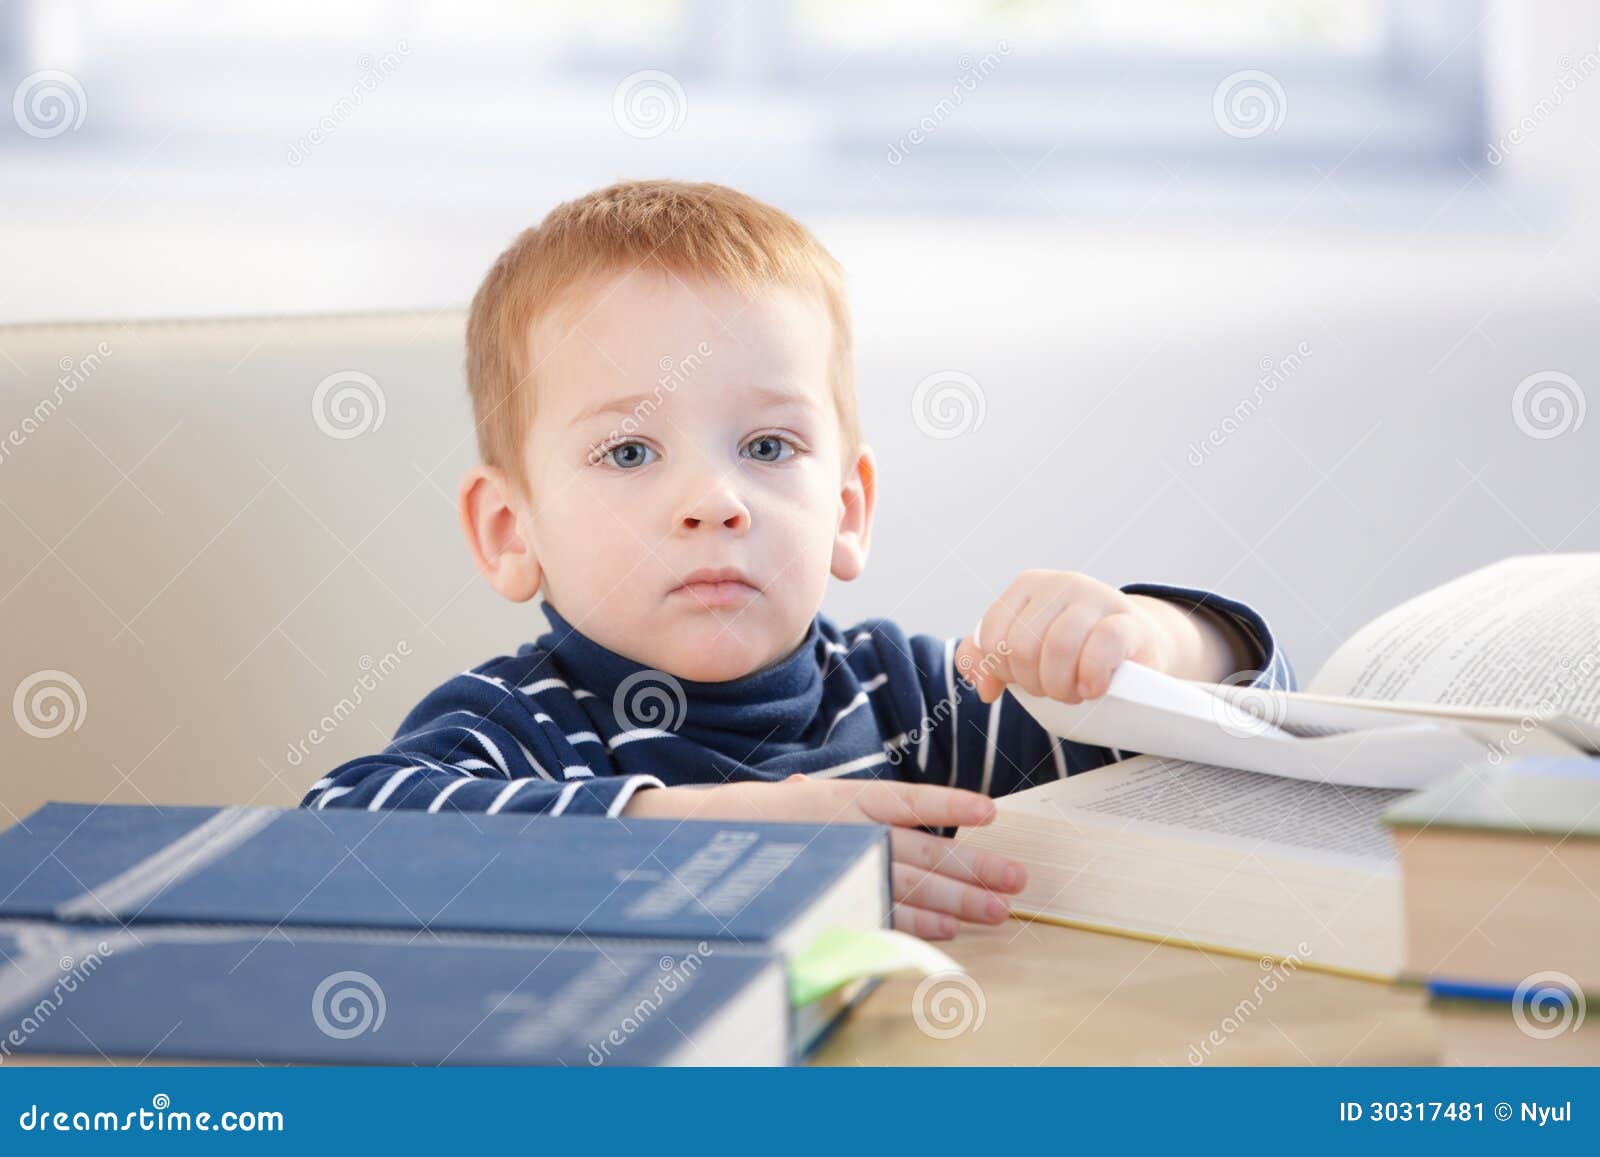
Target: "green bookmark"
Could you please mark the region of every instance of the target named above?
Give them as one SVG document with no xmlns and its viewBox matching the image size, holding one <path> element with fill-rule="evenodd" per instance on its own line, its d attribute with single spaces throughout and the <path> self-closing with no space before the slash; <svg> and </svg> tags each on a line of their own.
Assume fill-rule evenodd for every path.
<svg viewBox="0 0 1600 1157">
<path fill-rule="evenodd" d="M 791 958 L 789 972 L 790 1000 L 797 1007 L 808 1004 L 842 985 L 862 977 L 910 971 L 928 975 L 944 972 L 965 973 L 964 969 L 946 954 L 922 939 L 906 933 L 887 929 L 864 930 L 830 927 L 818 934 L 809 945 Z"/>
</svg>

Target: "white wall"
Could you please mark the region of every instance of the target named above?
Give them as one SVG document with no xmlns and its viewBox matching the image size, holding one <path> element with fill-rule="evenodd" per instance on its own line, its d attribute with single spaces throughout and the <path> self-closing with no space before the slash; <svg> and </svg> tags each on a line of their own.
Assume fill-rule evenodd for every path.
<svg viewBox="0 0 1600 1157">
<path fill-rule="evenodd" d="M 1368 189 L 1357 174 L 1332 171 L 1311 199 L 1210 216 L 1170 187 L 1122 213 L 1066 221 L 1047 213 L 975 220 L 812 219 L 811 223 L 850 269 L 856 309 L 864 422 L 884 466 L 880 521 L 868 576 L 831 594 L 826 610 L 843 618 L 890 612 L 915 631 L 962 632 L 1017 571 L 1031 565 L 1083 569 L 1117 582 L 1151 577 L 1213 585 L 1257 604 L 1282 633 L 1304 678 L 1345 634 L 1405 595 L 1507 553 L 1598 548 L 1592 464 L 1600 416 L 1548 440 L 1524 434 L 1512 414 L 1513 391 L 1528 375 L 1555 369 L 1594 393 L 1600 296 L 1600 80 L 1589 78 L 1547 112 L 1486 181 L 1469 172 L 1411 191 L 1405 228 L 1371 229 Z M 0 196 L 0 319 L 460 307 L 498 247 L 549 205 L 535 190 L 477 190 L 469 205 L 402 187 L 320 198 L 311 187 L 229 189 L 222 174 L 129 161 L 110 175 L 65 152 L 44 166 L 12 167 Z M 1591 4 L 1496 5 L 1489 22 L 1498 133 L 1535 112 L 1564 67 L 1598 50 L 1600 14 Z M 911 418 L 911 393 L 926 375 L 952 369 L 972 376 L 987 405 L 982 428 L 949 441 L 926 437 Z M 1188 452 L 1254 392 L 1264 359 L 1277 364 L 1304 343 L 1311 353 L 1198 467 Z"/>
</svg>

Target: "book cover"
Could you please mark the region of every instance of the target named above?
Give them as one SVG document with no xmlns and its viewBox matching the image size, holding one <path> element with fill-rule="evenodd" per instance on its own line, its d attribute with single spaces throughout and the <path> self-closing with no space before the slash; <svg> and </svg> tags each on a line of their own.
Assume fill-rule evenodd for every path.
<svg viewBox="0 0 1600 1157">
<path fill-rule="evenodd" d="M 890 923 L 889 831 L 880 825 L 822 825 L 402 812 L 314 811 L 296 808 L 99 805 L 51 802 L 0 835 L 0 916 L 112 923 L 216 922 L 655 938 L 761 943 L 778 941 L 808 915 L 827 918 L 830 895 L 853 884 L 861 916 L 840 896 L 831 922 L 884 927 Z"/>
</svg>

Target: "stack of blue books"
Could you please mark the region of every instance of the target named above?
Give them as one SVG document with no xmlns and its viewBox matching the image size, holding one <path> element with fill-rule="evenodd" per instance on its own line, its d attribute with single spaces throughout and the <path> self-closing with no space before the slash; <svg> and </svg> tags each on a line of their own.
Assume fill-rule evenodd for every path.
<svg viewBox="0 0 1600 1157">
<path fill-rule="evenodd" d="M 866 977 L 797 1008 L 786 966 L 825 929 L 882 929 L 891 923 L 890 849 L 885 826 L 307 810 L 294 808 L 49 804 L 0 834 L 0 1057 L 72 1054 L 118 1058 L 374 1064 L 717 1065 L 787 1064 L 805 1056 L 874 983 Z"/>
</svg>

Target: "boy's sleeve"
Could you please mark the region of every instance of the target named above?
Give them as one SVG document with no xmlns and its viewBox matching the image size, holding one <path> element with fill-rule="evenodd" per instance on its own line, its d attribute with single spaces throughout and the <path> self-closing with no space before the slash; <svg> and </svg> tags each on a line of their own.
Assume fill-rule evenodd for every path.
<svg viewBox="0 0 1600 1157">
<path fill-rule="evenodd" d="M 317 809 L 330 807 L 497 813 L 506 812 L 616 816 L 639 788 L 665 786 L 653 775 L 595 775 L 542 727 L 531 699 L 507 683 L 472 671 L 456 676 L 433 691 L 408 714 L 392 742 L 380 752 L 347 760 L 312 785 L 299 806 Z"/>
<path fill-rule="evenodd" d="M 1162 598 L 1192 609 L 1198 608 L 1212 613 L 1237 627 L 1254 645 L 1256 653 L 1250 665 L 1233 680 L 1242 686 L 1254 686 L 1274 690 L 1297 690 L 1297 680 L 1291 664 L 1262 616 L 1248 605 L 1202 589 L 1152 583 L 1133 583 L 1121 588 L 1124 594 L 1138 594 Z"/>
<path fill-rule="evenodd" d="M 897 778 L 940 783 L 999 796 L 1130 757 L 1138 753 L 1064 740 L 1051 735 L 1007 692 L 987 705 L 955 669 L 954 654 L 960 639 L 916 634 L 907 639 L 922 702 L 910 706 L 914 715 L 920 706 L 921 720 L 897 740 L 891 753 Z M 1156 596 L 1213 612 L 1238 625 L 1255 646 L 1254 669 L 1240 684 L 1292 691 L 1296 685 L 1294 672 L 1263 617 L 1247 605 L 1204 590 L 1142 582 L 1122 587 L 1124 593 Z"/>
</svg>

